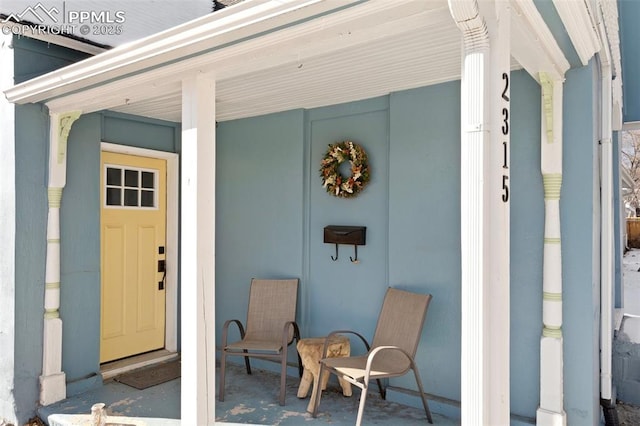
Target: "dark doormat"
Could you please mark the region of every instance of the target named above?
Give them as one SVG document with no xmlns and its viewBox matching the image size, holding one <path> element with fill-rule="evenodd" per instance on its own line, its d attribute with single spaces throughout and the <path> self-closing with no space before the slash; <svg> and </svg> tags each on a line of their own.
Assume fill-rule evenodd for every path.
<svg viewBox="0 0 640 426">
<path fill-rule="evenodd" d="M 141 369 L 115 377 L 114 380 L 116 381 L 141 390 L 166 382 L 179 378 L 181 374 L 180 360 L 176 360 Z"/>
</svg>

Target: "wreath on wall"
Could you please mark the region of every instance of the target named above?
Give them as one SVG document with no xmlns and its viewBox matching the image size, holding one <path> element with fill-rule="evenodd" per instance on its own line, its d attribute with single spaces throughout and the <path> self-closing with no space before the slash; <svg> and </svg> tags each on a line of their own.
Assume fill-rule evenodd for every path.
<svg viewBox="0 0 640 426">
<path fill-rule="evenodd" d="M 345 141 L 327 145 L 328 149 L 321 162 L 320 175 L 323 186 L 327 192 L 337 197 L 346 198 L 350 198 L 354 197 L 364 189 L 369 180 L 370 171 L 365 150 L 359 145 L 351 141 Z M 347 177 L 343 176 L 340 172 L 340 165 L 348 160 L 350 163 L 351 175 Z"/>
</svg>

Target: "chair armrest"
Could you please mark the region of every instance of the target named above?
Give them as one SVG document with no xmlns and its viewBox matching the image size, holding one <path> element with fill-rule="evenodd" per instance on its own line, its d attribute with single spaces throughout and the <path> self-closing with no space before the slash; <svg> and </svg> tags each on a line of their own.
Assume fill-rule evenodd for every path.
<svg viewBox="0 0 640 426">
<path fill-rule="evenodd" d="M 326 338 L 324 343 L 322 355 L 321 359 L 325 359 L 327 355 L 330 338 L 335 335 L 342 334 L 352 334 L 360 338 L 364 344 L 367 352 L 370 350 L 370 346 L 366 338 L 361 334 L 351 330 L 335 330 L 330 333 Z"/>
<path fill-rule="evenodd" d="M 235 319 L 231 319 L 226 321 L 223 326 L 222 339 L 222 345 L 223 351 L 226 346 L 227 346 L 228 330 L 230 324 L 235 323 L 238 327 L 240 333 L 241 339 L 244 339 L 245 335 L 245 331 L 243 326 L 240 320 Z"/>
<path fill-rule="evenodd" d="M 297 339 L 298 340 L 300 339 L 300 335 L 299 328 L 296 322 L 294 321 L 289 321 L 287 322 L 286 322 L 283 328 L 283 335 L 282 341 L 283 347 L 285 347 L 289 345 L 293 339 L 289 340 L 289 331 L 290 327 L 293 327 L 293 338 Z"/>
<path fill-rule="evenodd" d="M 413 358 L 406 351 L 399 347 L 395 346 L 378 346 L 369 353 L 367 357 L 367 363 L 366 363 L 364 380 L 366 384 L 369 379 L 370 375 L 371 367 L 375 358 L 377 354 L 383 351 L 396 351 L 402 353 L 407 359 L 411 368 L 415 368 L 415 364 Z"/>
</svg>

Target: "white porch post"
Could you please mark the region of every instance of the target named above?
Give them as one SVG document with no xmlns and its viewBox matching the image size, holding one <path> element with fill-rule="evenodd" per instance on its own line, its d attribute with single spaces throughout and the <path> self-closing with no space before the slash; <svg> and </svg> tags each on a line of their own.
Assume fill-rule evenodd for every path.
<svg viewBox="0 0 640 426">
<path fill-rule="evenodd" d="M 182 357 L 181 412 L 182 425 L 212 425 L 215 419 L 215 314 L 214 291 L 215 279 L 215 153 L 215 80 L 201 75 L 183 80 L 182 89 L 182 154 L 181 195 L 182 199 L 181 220 L 181 319 Z"/>
<path fill-rule="evenodd" d="M 544 189 L 545 217 L 543 265 L 543 329 L 540 346 L 540 405 L 537 411 L 537 424 L 558 426 L 566 424 L 566 414 L 563 407 L 563 349 L 562 324 L 562 277 L 560 215 L 560 201 L 562 178 L 562 106 L 563 84 L 559 79 L 553 80 L 545 73 L 540 73 L 541 93 L 542 97 L 541 166 Z"/>
<path fill-rule="evenodd" d="M 72 125 L 80 115 L 80 110 L 61 114 L 54 113 L 50 114 L 50 127 L 48 193 L 47 247 L 46 252 L 43 345 L 43 361 L 42 374 L 40 378 L 40 404 L 48 405 L 66 398 L 66 384 L 65 375 L 62 369 L 62 321 L 59 314 L 60 297 L 60 209 L 63 189 L 66 183 L 67 139 Z"/>
<path fill-rule="evenodd" d="M 461 212 L 462 336 L 461 375 L 462 424 L 510 424 L 509 336 L 510 324 L 509 309 L 510 305 L 509 272 L 510 245 L 509 218 L 510 183 L 509 179 L 510 111 L 510 11 L 508 2 L 483 2 L 483 16 L 475 0 L 449 0 L 451 13 L 462 32 L 464 45 L 461 90 Z"/>
</svg>

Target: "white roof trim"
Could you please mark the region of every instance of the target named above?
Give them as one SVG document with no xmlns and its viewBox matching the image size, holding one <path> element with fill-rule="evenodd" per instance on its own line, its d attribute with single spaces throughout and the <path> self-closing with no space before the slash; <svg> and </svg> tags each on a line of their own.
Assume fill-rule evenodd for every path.
<svg viewBox="0 0 640 426">
<path fill-rule="evenodd" d="M 553 3 L 562 21 L 581 61 L 582 65 L 586 65 L 596 52 L 600 51 L 601 47 L 597 34 L 594 27 L 594 16 L 588 1 L 583 0 L 579 1 L 553 0 Z"/>
<path fill-rule="evenodd" d="M 623 86 L 621 59 L 620 43 L 618 19 L 618 8 L 615 0 L 599 0 L 598 5 L 601 13 L 598 15 L 604 24 L 604 31 L 601 32 L 601 37 L 602 43 L 607 45 L 610 56 L 611 65 L 614 78 L 612 82 L 612 124 L 613 130 L 620 130 L 622 126 L 623 115 L 622 111 L 623 101 L 623 95 L 622 84 Z"/>
<path fill-rule="evenodd" d="M 290 85 L 300 78 L 304 79 L 305 72 L 310 72 L 319 55 L 335 54 L 341 57 L 352 48 L 361 51 L 373 43 L 382 48 L 390 38 L 406 35 L 403 48 L 411 51 L 412 58 L 421 55 L 420 49 L 411 49 L 406 40 L 407 36 L 414 34 L 419 38 L 424 38 L 423 32 L 430 21 L 439 22 L 428 26 L 439 34 L 438 28 L 455 27 L 447 8 L 430 9 L 433 3 L 411 0 L 394 0 L 396 7 L 389 10 L 381 10 L 379 2 L 360 2 L 351 7 L 275 31 L 228 46 L 147 70 L 83 88 L 45 102 L 51 111 L 64 111 L 80 108 L 86 113 L 106 109 L 119 110 L 139 115 L 151 114 L 155 117 L 170 120 L 180 119 L 166 114 L 180 98 L 181 79 L 196 73 L 211 73 L 219 83 L 217 96 L 222 108 L 217 110 L 219 120 L 247 116 L 235 106 L 236 96 L 247 96 L 247 92 L 275 91 L 268 83 L 276 75 L 285 75 L 295 68 Z M 389 87 L 371 82 L 362 93 L 353 88 L 331 95 L 331 102 L 342 102 L 387 94 Z M 304 95 L 303 100 L 293 104 L 285 104 L 286 108 L 309 108 L 326 105 L 327 94 L 334 90 L 329 86 L 322 89 L 322 99 L 316 100 L 317 93 L 312 89 Z M 252 105 L 252 115 L 277 111 L 283 97 L 290 98 L 291 92 L 281 90 L 269 96 L 269 106 L 260 105 L 256 97 Z M 456 49 L 452 51 L 450 41 L 440 39 L 447 54 L 454 52 L 458 61 L 459 32 L 453 31 Z M 260 72 L 265 78 L 258 87 L 251 85 L 251 78 Z M 455 73 L 447 75 L 438 82 L 459 78 L 459 67 L 455 65 Z M 432 79 L 420 84 L 406 87 L 393 84 L 394 91 L 433 83 Z M 319 59 L 323 66 L 335 66 L 324 59 Z M 139 102 L 146 102 L 145 111 L 138 109 Z M 371 78 L 382 75 L 378 73 Z"/>
<path fill-rule="evenodd" d="M 539 72 L 546 72 L 554 79 L 563 80 L 565 72 L 569 69 L 570 65 L 538 10 L 532 0 L 513 0 L 512 5 L 512 55 L 527 71 L 539 83 Z"/>
<path fill-rule="evenodd" d="M 69 66 L 15 86 L 4 92 L 9 102 L 18 103 L 38 102 L 101 83 L 165 63 L 175 61 L 190 55 L 248 38 L 267 31 L 313 16 L 355 3 L 359 0 L 334 0 L 330 1 L 314 0 L 247 0 L 229 9 L 225 9 L 131 43 L 110 50 L 100 55 Z"/>
</svg>

